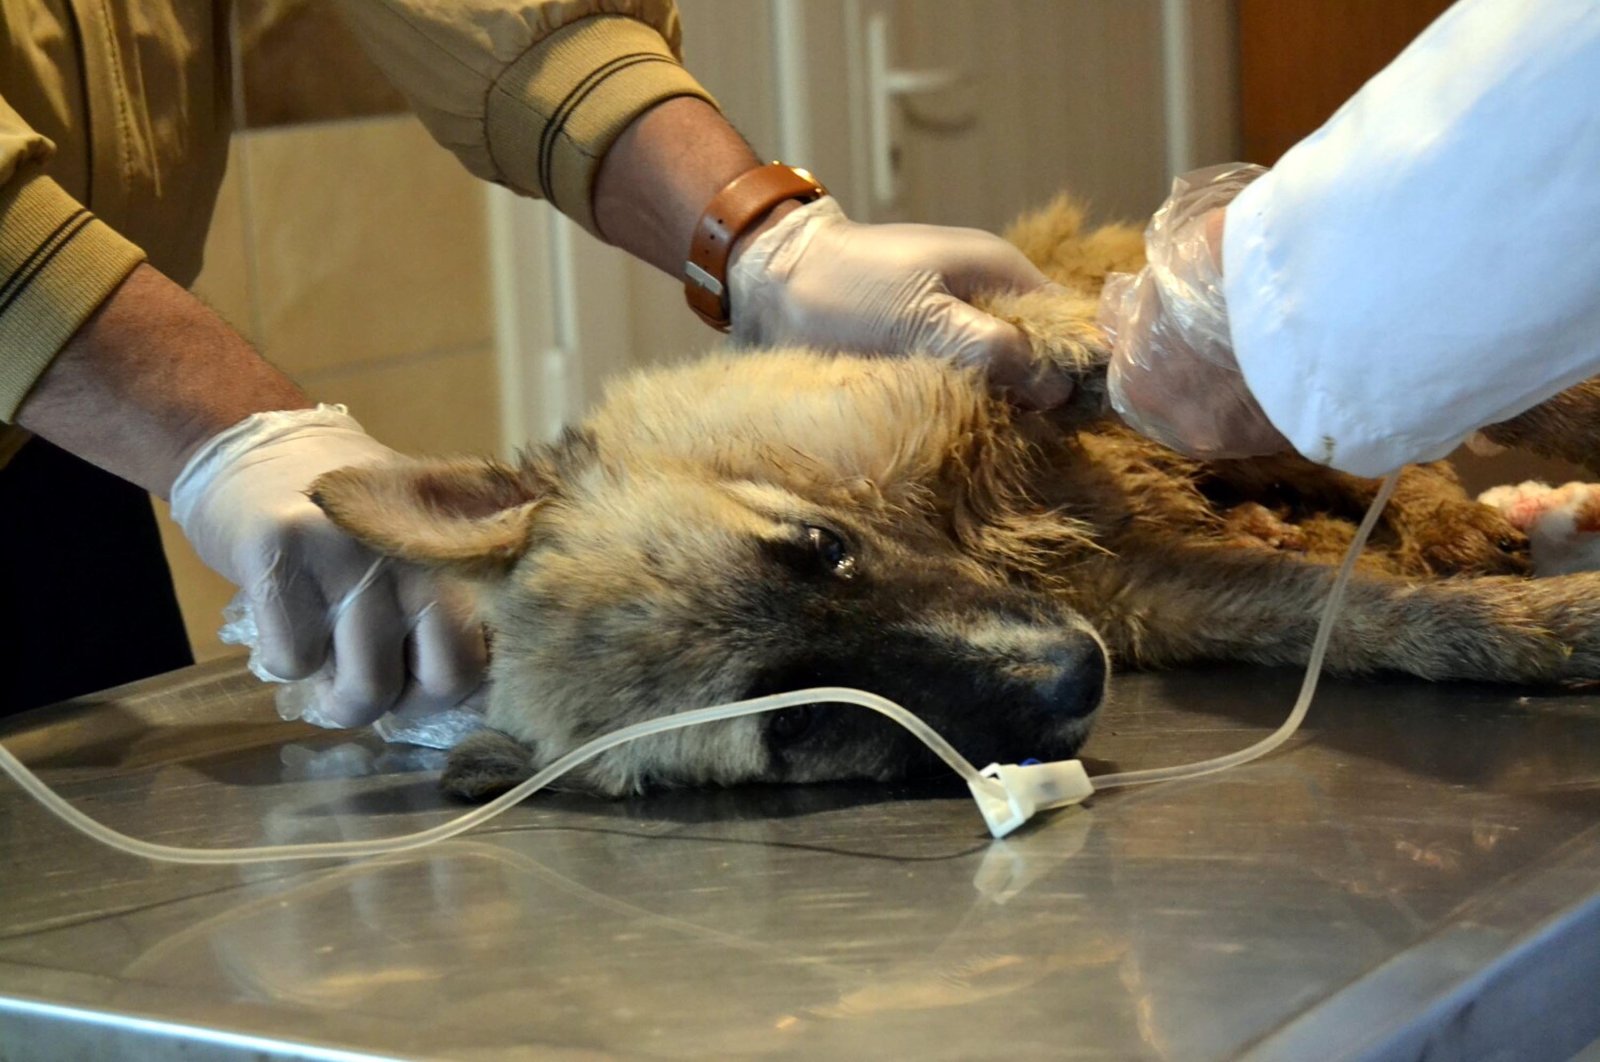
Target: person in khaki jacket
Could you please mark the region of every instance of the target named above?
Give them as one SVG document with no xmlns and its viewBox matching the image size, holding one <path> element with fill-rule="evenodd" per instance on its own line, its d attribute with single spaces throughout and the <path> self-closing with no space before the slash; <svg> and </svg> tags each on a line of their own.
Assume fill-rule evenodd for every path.
<svg viewBox="0 0 1600 1062">
<path fill-rule="evenodd" d="M 196 275 L 230 133 L 226 4 L 195 0 L 102 4 L 79 0 L 0 0 L 0 462 L 1 617 L 9 657 L 0 668 L 0 710 L 17 710 L 184 665 L 189 655 L 144 491 L 172 499 L 174 516 L 203 559 L 247 591 L 260 628 L 260 663 L 283 679 L 322 674 L 332 685 L 334 722 L 364 724 L 392 708 L 452 704 L 480 683 L 486 656 L 481 634 L 423 574 L 381 564 L 328 523 L 302 492 L 323 471 L 391 456 L 336 407 L 318 407 L 185 289 Z M 339 0 L 337 5 L 367 50 L 438 140 L 478 176 L 545 199 L 597 236 L 688 282 L 689 301 L 704 318 L 746 340 L 885 352 L 934 351 L 979 366 L 1026 405 L 1064 400 L 1064 383 L 1036 376 L 1022 336 L 964 301 L 976 289 L 1037 287 L 1046 280 L 1008 245 L 985 233 L 923 226 L 851 224 L 805 173 L 762 165 L 679 60 L 680 24 L 670 0 Z"/>
</svg>

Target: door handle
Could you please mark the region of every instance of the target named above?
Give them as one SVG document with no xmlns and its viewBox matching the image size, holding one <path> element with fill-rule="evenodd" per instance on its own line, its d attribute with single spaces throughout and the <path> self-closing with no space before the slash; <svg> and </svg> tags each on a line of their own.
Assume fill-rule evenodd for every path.
<svg viewBox="0 0 1600 1062">
<path fill-rule="evenodd" d="M 895 100 L 905 96 L 941 90 L 957 84 L 964 76 L 962 71 L 954 69 L 900 69 L 892 67 L 889 55 L 889 16 L 886 12 L 876 11 L 868 15 L 865 24 L 865 52 L 868 111 L 867 117 L 872 194 L 876 205 L 885 206 L 893 204 L 898 194 L 895 180 L 891 122 L 891 110 Z"/>
</svg>

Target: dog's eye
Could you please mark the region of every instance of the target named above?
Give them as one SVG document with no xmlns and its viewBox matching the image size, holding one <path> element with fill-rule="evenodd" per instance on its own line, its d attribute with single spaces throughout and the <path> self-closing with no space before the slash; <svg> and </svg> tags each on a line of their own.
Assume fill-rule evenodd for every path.
<svg viewBox="0 0 1600 1062">
<path fill-rule="evenodd" d="M 852 579 L 857 573 L 857 565 L 843 537 L 831 529 L 815 525 L 801 525 L 798 529 L 799 533 L 771 539 L 763 538 L 760 542 L 761 549 L 772 559 L 799 575 L 812 578 Z"/>
<path fill-rule="evenodd" d="M 810 731 L 818 714 L 814 705 L 805 704 L 792 707 L 774 713 L 768 727 L 768 733 L 771 740 L 782 745 L 788 745 L 798 741 Z"/>
<path fill-rule="evenodd" d="M 807 524 L 805 531 L 810 548 L 822 566 L 827 570 L 843 578 L 849 578 L 854 572 L 854 559 L 850 554 L 842 538 L 836 533 L 826 528 Z"/>
</svg>

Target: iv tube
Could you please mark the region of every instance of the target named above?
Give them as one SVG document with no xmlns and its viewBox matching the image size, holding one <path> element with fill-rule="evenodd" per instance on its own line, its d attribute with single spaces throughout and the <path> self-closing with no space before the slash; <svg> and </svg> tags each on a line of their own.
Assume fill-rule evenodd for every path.
<svg viewBox="0 0 1600 1062">
<path fill-rule="evenodd" d="M 1307 668 L 1298 697 L 1287 719 L 1273 734 L 1244 749 L 1203 761 L 1170 767 L 1129 771 L 1091 777 L 1096 789 L 1191 778 L 1227 769 L 1256 759 L 1279 747 L 1293 735 L 1307 714 L 1321 675 L 1322 665 L 1332 633 L 1334 619 L 1340 606 L 1356 561 L 1380 514 L 1393 492 L 1399 475 L 1397 471 L 1385 478 L 1353 540 L 1333 581 L 1308 660 Z"/>
<path fill-rule="evenodd" d="M 978 771 L 923 720 L 898 704 L 866 691 L 845 688 L 820 687 L 672 714 L 625 727 L 595 739 L 565 755 L 520 784 L 491 801 L 441 825 L 413 833 L 366 840 L 234 848 L 187 848 L 149 842 L 114 831 L 78 810 L 52 790 L 0 745 L 0 769 L 63 821 L 100 842 L 128 853 L 158 861 L 194 864 L 237 864 L 317 858 L 359 858 L 420 848 L 455 836 L 495 817 L 579 765 L 610 748 L 644 736 L 713 721 L 778 710 L 822 700 L 855 704 L 884 714 L 911 732 L 967 781 L 985 783 Z"/>
<path fill-rule="evenodd" d="M 838 687 L 818 687 L 678 713 L 625 727 L 593 740 L 567 754 L 497 798 L 436 827 L 399 836 L 366 840 L 231 848 L 189 848 L 149 842 L 114 831 L 74 808 L 0 745 L 0 770 L 67 824 L 110 847 L 155 861 L 211 865 L 325 858 L 360 858 L 420 848 L 458 835 L 493 818 L 594 756 L 636 738 L 717 720 L 723 720 L 822 701 L 853 704 L 875 711 L 905 727 L 962 777 L 977 794 L 988 793 L 1003 801 L 1006 794 L 1001 782 L 983 774 L 916 715 L 886 698 L 864 691 Z M 1336 615 L 1356 560 L 1396 484 L 1398 472 L 1386 477 L 1335 576 L 1308 662 L 1305 680 L 1291 713 L 1277 731 L 1244 750 L 1192 764 L 1117 773 L 1091 779 L 1096 789 L 1190 778 L 1242 764 L 1270 752 L 1291 737 L 1304 718 L 1314 694 Z"/>
</svg>

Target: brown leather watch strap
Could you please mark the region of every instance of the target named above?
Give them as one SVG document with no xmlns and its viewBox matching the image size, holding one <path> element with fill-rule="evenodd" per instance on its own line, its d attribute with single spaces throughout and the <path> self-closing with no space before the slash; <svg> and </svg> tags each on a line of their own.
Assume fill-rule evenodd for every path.
<svg viewBox="0 0 1600 1062">
<path fill-rule="evenodd" d="M 701 319 L 716 329 L 727 332 L 731 323 L 726 271 L 733 244 L 780 203 L 790 198 L 810 203 L 828 193 L 807 171 L 775 162 L 746 172 L 728 184 L 713 198 L 697 223 L 685 265 L 685 291 L 688 304 Z"/>
</svg>

